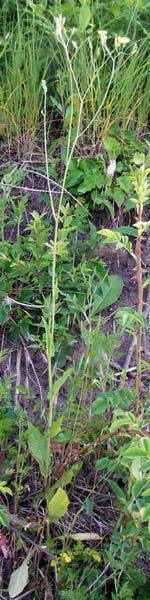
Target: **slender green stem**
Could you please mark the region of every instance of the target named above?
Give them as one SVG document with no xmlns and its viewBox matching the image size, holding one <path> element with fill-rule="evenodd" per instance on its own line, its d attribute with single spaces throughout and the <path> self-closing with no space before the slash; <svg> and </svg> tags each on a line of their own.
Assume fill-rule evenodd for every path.
<svg viewBox="0 0 150 600">
<path fill-rule="evenodd" d="M 136 253 L 136 273 L 138 289 L 138 313 L 142 315 L 143 309 L 143 290 L 142 269 L 142 265 L 141 246 L 142 236 L 139 228 L 138 233 L 135 255 Z M 142 332 L 142 325 L 139 321 L 137 328 L 137 332 L 136 355 L 136 395 L 137 411 L 138 413 L 140 398 L 141 376 L 141 354 Z M 139 222 L 143 221 L 142 220 L 142 216 L 143 208 L 142 199 L 139 194 L 137 206 L 137 217 Z"/>
</svg>

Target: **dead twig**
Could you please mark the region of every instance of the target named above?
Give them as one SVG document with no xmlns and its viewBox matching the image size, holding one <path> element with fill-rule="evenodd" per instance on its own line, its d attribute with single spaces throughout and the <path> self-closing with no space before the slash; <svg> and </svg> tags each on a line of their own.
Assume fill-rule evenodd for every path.
<svg viewBox="0 0 150 600">
<path fill-rule="evenodd" d="M 123 387 L 126 375 L 129 370 L 130 365 L 133 354 L 135 350 L 135 340 L 133 339 L 129 347 L 129 349 L 123 365 L 122 372 L 124 372 L 124 377 L 122 378 L 118 389 L 120 389 Z M 150 287 L 149 285 L 148 291 L 146 303 L 143 313 L 144 317 L 147 318 L 150 313 Z"/>
</svg>

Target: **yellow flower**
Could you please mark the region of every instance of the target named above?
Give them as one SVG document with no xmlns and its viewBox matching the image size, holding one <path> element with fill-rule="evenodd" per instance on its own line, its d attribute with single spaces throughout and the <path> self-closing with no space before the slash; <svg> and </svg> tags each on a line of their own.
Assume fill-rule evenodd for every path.
<svg viewBox="0 0 150 600">
<path fill-rule="evenodd" d="M 61 553 L 60 556 L 65 562 L 65 563 L 69 564 L 71 561 L 71 556 L 65 552 L 63 553 Z"/>
<path fill-rule="evenodd" d="M 98 552 L 97 551 L 93 551 L 92 554 L 92 558 L 99 563 L 101 562 L 101 558 Z"/>
<path fill-rule="evenodd" d="M 56 567 L 57 563 L 56 560 L 52 559 L 54 560 L 51 560 L 50 564 L 52 567 Z"/>
</svg>

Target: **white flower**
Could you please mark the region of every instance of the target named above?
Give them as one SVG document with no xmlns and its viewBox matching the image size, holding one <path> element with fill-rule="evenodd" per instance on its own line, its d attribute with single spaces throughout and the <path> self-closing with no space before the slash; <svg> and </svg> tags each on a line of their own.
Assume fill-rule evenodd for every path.
<svg viewBox="0 0 150 600">
<path fill-rule="evenodd" d="M 61 13 L 58 17 L 55 17 L 56 29 L 56 37 L 59 39 L 57 40 L 62 39 L 62 32 L 65 21 L 65 17 L 62 17 Z"/>
<path fill-rule="evenodd" d="M 115 40 L 115 48 L 117 48 L 121 46 L 121 45 L 124 46 L 131 41 L 130 40 L 128 37 L 126 37 L 118 36 L 116 33 Z"/>
<path fill-rule="evenodd" d="M 43 80 L 42 79 L 41 84 L 45 94 L 47 93 L 47 87 L 46 82 L 47 81 Z"/>
<path fill-rule="evenodd" d="M 98 33 L 100 37 L 101 41 L 102 47 L 105 47 L 107 42 L 107 31 L 105 30 L 98 30 Z"/>
<path fill-rule="evenodd" d="M 135 54 L 137 51 L 138 47 L 136 41 L 131 51 L 131 54 Z"/>
<path fill-rule="evenodd" d="M 112 159 L 109 164 L 107 170 L 107 174 L 108 176 L 112 176 L 112 178 L 114 174 L 116 169 L 116 160 L 114 159 Z"/>
<path fill-rule="evenodd" d="M 77 42 L 76 42 L 72 40 L 72 44 L 76 51 L 78 48 Z"/>
</svg>

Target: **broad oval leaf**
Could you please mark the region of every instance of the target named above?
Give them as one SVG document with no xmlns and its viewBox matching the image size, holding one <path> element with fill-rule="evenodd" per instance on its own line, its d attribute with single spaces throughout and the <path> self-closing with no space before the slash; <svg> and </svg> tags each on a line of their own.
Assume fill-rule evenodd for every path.
<svg viewBox="0 0 150 600">
<path fill-rule="evenodd" d="M 97 415 L 101 415 L 102 414 L 106 411 L 108 403 L 107 398 L 103 397 L 103 395 L 102 394 L 98 394 L 96 399 L 93 401 L 91 409 L 91 412 Z"/>
<path fill-rule="evenodd" d="M 48 514 L 49 520 L 50 522 L 54 522 L 63 517 L 67 510 L 69 503 L 69 499 L 67 494 L 60 486 L 48 504 Z"/>
<path fill-rule="evenodd" d="M 28 569 L 27 560 L 24 560 L 20 567 L 15 570 L 11 575 L 8 590 L 10 598 L 16 598 L 24 589 L 28 582 Z"/>
</svg>

